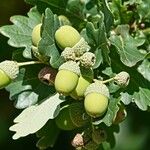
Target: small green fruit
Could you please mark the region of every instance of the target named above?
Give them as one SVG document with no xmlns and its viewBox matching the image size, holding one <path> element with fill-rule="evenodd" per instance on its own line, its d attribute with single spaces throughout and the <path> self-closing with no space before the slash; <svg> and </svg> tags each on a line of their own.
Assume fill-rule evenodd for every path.
<svg viewBox="0 0 150 150">
<path fill-rule="evenodd" d="M 37 25 L 33 28 L 32 35 L 32 41 L 33 45 L 37 47 L 39 42 L 41 39 L 41 32 L 40 34 L 41 30 L 41 25 L 43 24 L 39 24 Z"/>
<path fill-rule="evenodd" d="M 68 25 L 65 25 L 61 27 L 56 31 L 55 36 L 56 41 L 58 45 L 61 49 L 63 49 L 67 47 L 72 47 L 77 43 L 78 43 L 81 37 L 80 36 L 79 32 L 74 28 Z"/>
<path fill-rule="evenodd" d="M 0 63 L 0 89 L 5 87 L 6 86 L 10 83 L 11 83 L 12 80 L 16 78 L 19 72 L 19 67 L 17 63 L 18 62 L 12 61 L 7 60 Z"/>
<path fill-rule="evenodd" d="M 59 15 L 58 17 L 61 24 L 64 25 L 71 25 L 70 21 L 69 20 L 66 16 L 62 15 Z"/>
<path fill-rule="evenodd" d="M 99 93 L 92 93 L 88 94 L 85 98 L 84 103 L 85 109 L 88 114 L 93 117 L 99 117 L 103 115 L 107 109 L 108 105 L 108 98 L 105 96 Z"/>
<path fill-rule="evenodd" d="M 72 130 L 76 128 L 76 127 L 73 123 L 70 117 L 69 110 L 69 105 L 68 105 L 64 107 L 63 107 L 60 112 L 59 114 L 55 119 L 56 124 L 60 129 L 65 130 Z"/>
<path fill-rule="evenodd" d="M 73 91 L 76 88 L 78 81 L 80 73 L 80 69 L 76 62 L 70 61 L 67 62 L 63 64 L 59 67 L 59 71 L 58 72 L 55 79 L 55 89 L 60 93 L 65 95 L 69 95 L 69 93 Z"/>
<path fill-rule="evenodd" d="M 81 69 L 81 75 L 80 75 L 78 83 L 76 87 L 70 95 L 71 97 L 75 99 L 80 99 L 78 100 L 83 99 L 84 95 L 85 92 L 88 86 L 92 83 L 93 77 L 93 70 L 91 69 Z"/>
<path fill-rule="evenodd" d="M 86 90 L 85 95 L 84 106 L 87 113 L 88 114 L 92 117 L 94 117 L 94 118 L 102 116 L 106 111 L 108 106 L 108 101 L 109 93 L 108 89 L 105 84 L 99 83 L 92 83 L 91 86 L 90 84 Z"/>
<path fill-rule="evenodd" d="M 11 83 L 11 79 L 10 78 L 4 71 L 0 69 L 0 89 L 4 88 L 6 86 Z"/>
<path fill-rule="evenodd" d="M 91 83 L 91 79 L 90 79 L 80 76 L 79 79 L 78 83 L 75 89 L 70 95 L 71 97 L 75 99 L 80 99 L 78 100 L 83 99 L 84 93 L 86 89 L 90 84 Z"/>
</svg>

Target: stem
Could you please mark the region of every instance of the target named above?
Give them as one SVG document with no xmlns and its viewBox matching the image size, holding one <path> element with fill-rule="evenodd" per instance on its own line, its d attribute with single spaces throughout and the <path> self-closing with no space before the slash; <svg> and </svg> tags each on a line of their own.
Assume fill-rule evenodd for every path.
<svg viewBox="0 0 150 150">
<path fill-rule="evenodd" d="M 95 82 L 99 82 L 104 84 L 110 82 L 114 80 L 114 77 L 111 78 L 103 81 L 101 81 L 96 79 L 92 80 Z"/>
<path fill-rule="evenodd" d="M 44 62 L 36 61 L 28 61 L 30 62 L 25 62 L 17 63 L 19 67 L 22 66 L 30 65 L 37 64 L 42 64 Z"/>
</svg>

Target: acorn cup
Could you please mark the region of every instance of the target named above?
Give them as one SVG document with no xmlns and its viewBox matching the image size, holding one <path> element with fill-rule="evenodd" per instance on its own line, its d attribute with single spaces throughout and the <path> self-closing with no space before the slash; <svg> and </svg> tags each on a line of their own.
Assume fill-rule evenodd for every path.
<svg viewBox="0 0 150 150">
<path fill-rule="evenodd" d="M 63 50 L 64 49 L 67 47 L 72 47 L 77 43 L 78 43 L 81 37 L 78 31 L 74 28 L 73 27 L 68 25 L 63 25 L 65 26 L 61 26 L 55 33 L 55 38 L 56 42 L 59 47 L 59 48 Z"/>
<path fill-rule="evenodd" d="M 84 53 L 80 58 L 81 67 L 82 66 L 86 67 L 84 68 L 89 68 L 93 67 L 96 61 L 96 57 L 94 53 L 88 52 Z"/>
<path fill-rule="evenodd" d="M 18 62 L 12 61 L 7 60 L 0 63 L 0 89 L 4 88 L 5 87 L 9 84 L 10 84 L 12 80 L 14 80 L 17 76 L 19 72 L 19 67 L 17 63 Z"/>
<path fill-rule="evenodd" d="M 69 47 L 66 47 L 64 51 L 61 53 L 61 57 L 66 61 L 72 60 L 73 61 L 77 60 L 76 59 L 75 53 L 73 49 Z"/>
<path fill-rule="evenodd" d="M 79 66 L 76 62 L 72 61 L 68 61 L 66 62 L 59 67 L 59 71 L 58 72 L 55 79 L 55 88 L 58 93 L 65 95 L 69 95 L 76 87 L 77 86 L 80 74 L 80 70 Z"/>
<path fill-rule="evenodd" d="M 84 104 L 85 109 L 88 115 L 89 115 L 94 118 L 101 117 L 106 111 L 108 107 L 109 91 L 106 85 L 101 83 L 98 80 L 97 82 L 90 84 L 87 88 L 84 95 L 85 95 Z"/>
<path fill-rule="evenodd" d="M 84 53 L 89 51 L 90 49 L 90 47 L 83 37 L 79 40 L 79 42 L 75 44 L 72 48 L 73 49 L 76 56 L 77 57 L 81 57 Z"/>
<path fill-rule="evenodd" d="M 127 72 L 123 71 L 119 73 L 114 77 L 114 80 L 118 85 L 122 87 L 126 87 L 129 83 L 130 79 L 130 76 Z"/>
</svg>

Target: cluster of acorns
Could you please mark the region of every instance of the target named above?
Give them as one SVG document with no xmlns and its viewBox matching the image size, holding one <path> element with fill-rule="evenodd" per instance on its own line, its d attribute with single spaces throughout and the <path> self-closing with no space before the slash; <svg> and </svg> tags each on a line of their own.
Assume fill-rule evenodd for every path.
<svg viewBox="0 0 150 150">
<path fill-rule="evenodd" d="M 62 25 L 55 33 L 55 39 L 56 43 L 60 50 L 62 50 L 61 55 L 64 61 L 64 62 L 59 68 L 55 78 L 54 84 L 56 91 L 62 95 L 66 96 L 70 96 L 74 99 L 79 100 L 84 100 L 84 104 L 79 102 L 70 104 L 65 106 L 61 108 L 61 112 L 59 114 L 56 118 L 55 121 L 58 127 L 65 130 L 71 130 L 76 127 L 80 127 L 86 124 L 89 118 L 89 116 L 94 118 L 101 117 L 106 111 L 108 107 L 109 100 L 110 94 L 109 96 L 109 91 L 106 85 L 102 81 L 94 80 L 94 76 L 92 67 L 93 67 L 96 61 L 96 57 L 94 53 L 90 52 L 90 47 L 83 37 L 79 33 L 79 32 L 70 25 Z M 19 63 L 12 61 L 5 61 L 0 63 L 0 88 L 7 86 L 12 80 L 16 78 L 19 72 Z M 37 24 L 39 25 L 35 26 L 32 32 L 32 40 L 33 46 L 38 47 L 38 44 L 41 39 L 41 24 Z M 112 79 L 122 86 L 126 86 L 129 82 L 129 74 L 125 72 L 121 72 Z M 63 19 L 69 24 L 69 22 L 63 17 L 60 18 Z M 83 118 L 83 114 L 85 115 Z"/>
<path fill-rule="evenodd" d="M 84 106 L 86 111 L 90 116 L 95 117 L 99 117 L 103 115 L 107 108 L 108 104 L 109 93 L 108 89 L 105 85 L 100 82 L 98 82 L 92 83 L 93 79 L 93 72 L 92 68 L 95 63 L 96 59 L 96 56 L 91 52 L 89 52 L 90 48 L 86 41 L 80 35 L 77 30 L 76 31 L 73 27 L 66 25 L 61 27 L 56 31 L 55 36 L 56 41 L 58 46 L 62 49 L 64 49 L 64 50 L 61 54 L 62 58 L 63 57 L 66 62 L 61 65 L 55 79 L 55 87 L 57 91 L 61 94 L 66 95 L 70 95 L 72 98 L 77 99 L 84 99 Z"/>
</svg>

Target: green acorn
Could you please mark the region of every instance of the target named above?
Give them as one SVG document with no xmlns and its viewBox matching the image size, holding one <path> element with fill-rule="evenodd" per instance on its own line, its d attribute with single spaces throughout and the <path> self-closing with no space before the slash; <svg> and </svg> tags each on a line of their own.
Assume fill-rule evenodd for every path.
<svg viewBox="0 0 150 150">
<path fill-rule="evenodd" d="M 78 43 L 81 37 L 79 33 L 76 29 L 71 26 L 67 25 L 63 25 L 65 26 L 61 26 L 55 33 L 55 38 L 56 42 L 61 49 L 63 49 L 67 47 L 72 47 L 77 43 Z"/>
<path fill-rule="evenodd" d="M 12 80 L 16 78 L 19 72 L 19 67 L 17 63 L 18 62 L 12 61 L 7 60 L 0 63 L 0 89 L 4 88 L 6 86 L 11 83 Z"/>
<path fill-rule="evenodd" d="M 76 87 L 77 86 L 80 74 L 80 70 L 79 66 L 76 62 L 72 61 L 68 61 L 66 62 L 59 67 L 59 70 L 56 76 L 55 81 L 55 89 L 60 93 L 65 95 L 69 95 Z"/>
<path fill-rule="evenodd" d="M 94 54 L 90 52 L 87 52 L 83 54 L 80 58 L 81 65 L 85 67 L 85 68 L 89 68 L 93 67 L 96 61 L 96 57 L 95 54 Z"/>
<path fill-rule="evenodd" d="M 106 85 L 99 82 L 95 82 L 95 83 L 90 84 L 87 88 L 84 95 L 85 95 L 84 106 L 87 113 L 88 114 L 92 117 L 94 118 L 102 116 L 106 111 L 108 106 L 109 92 L 109 91 Z"/>
<path fill-rule="evenodd" d="M 62 15 L 59 15 L 58 18 L 62 26 L 63 25 L 71 25 L 70 21 L 69 20 L 66 16 Z"/>
<path fill-rule="evenodd" d="M 76 127 L 73 123 L 71 119 L 70 114 L 69 105 L 67 105 L 63 107 L 59 113 L 59 114 L 55 119 L 56 124 L 60 129 L 65 130 L 72 130 L 76 128 Z"/>
<path fill-rule="evenodd" d="M 76 59 L 76 57 L 73 49 L 69 47 L 64 48 L 66 49 L 61 53 L 61 55 L 64 59 L 66 61 L 72 60 L 75 61 Z"/>
<path fill-rule="evenodd" d="M 81 75 L 80 75 L 78 83 L 76 87 L 70 95 L 71 97 L 77 100 L 79 100 L 83 99 L 84 95 L 85 92 L 87 88 L 92 82 L 94 77 L 93 71 L 94 70 L 90 69 L 81 68 Z"/>
<path fill-rule="evenodd" d="M 39 42 L 41 39 L 41 35 L 40 31 L 41 33 L 41 28 L 42 24 L 41 23 L 37 25 L 33 28 L 32 35 L 32 41 L 33 45 L 37 47 Z"/>
</svg>

